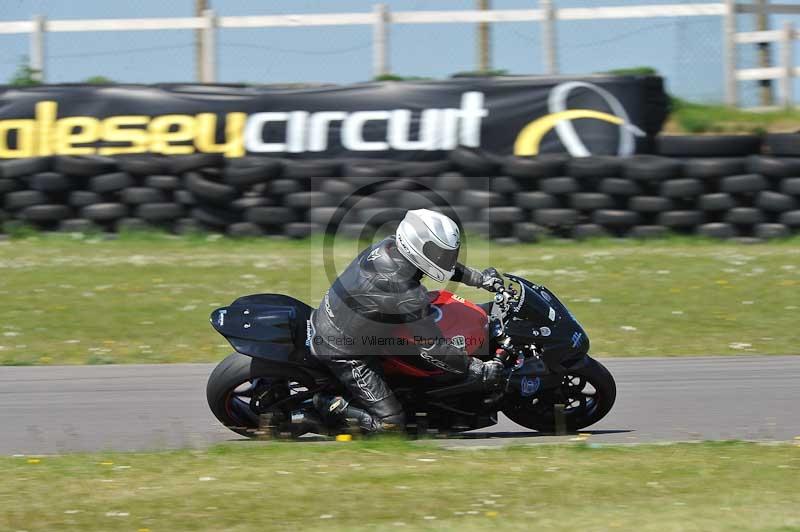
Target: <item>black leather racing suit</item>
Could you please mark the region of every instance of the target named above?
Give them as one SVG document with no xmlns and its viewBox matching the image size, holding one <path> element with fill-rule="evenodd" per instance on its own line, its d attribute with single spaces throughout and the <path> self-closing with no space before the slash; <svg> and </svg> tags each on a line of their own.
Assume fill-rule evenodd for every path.
<svg viewBox="0 0 800 532">
<path fill-rule="evenodd" d="M 371 431 L 403 425 L 404 415 L 401 405 L 383 378 L 380 356 L 395 353 L 419 355 L 425 362 L 459 378 L 466 378 L 470 360 L 466 352 L 447 343 L 434 320 L 427 291 L 420 283 L 422 272 L 398 252 L 394 236 L 390 236 L 362 252 L 335 281 L 312 316 L 314 335 L 311 343 L 312 353 L 325 363 L 366 411 L 364 416 L 358 416 L 364 429 Z M 482 273 L 458 263 L 451 280 L 473 286 L 481 286 Z M 408 342 L 397 342 L 399 325 L 403 323 L 410 337 L 416 339 L 409 350 Z"/>
</svg>

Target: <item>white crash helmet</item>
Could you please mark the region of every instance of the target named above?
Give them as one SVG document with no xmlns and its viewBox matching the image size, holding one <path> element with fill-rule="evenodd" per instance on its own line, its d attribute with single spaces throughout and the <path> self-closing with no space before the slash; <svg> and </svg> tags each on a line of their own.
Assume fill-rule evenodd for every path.
<svg viewBox="0 0 800 532">
<path fill-rule="evenodd" d="M 448 217 L 440 213 L 425 209 L 409 210 L 398 226 L 396 233 L 396 240 L 398 249 L 403 256 L 428 276 L 439 282 L 444 282 L 450 279 L 453 275 L 458 256 L 460 245 L 460 231 L 455 222 Z"/>
</svg>

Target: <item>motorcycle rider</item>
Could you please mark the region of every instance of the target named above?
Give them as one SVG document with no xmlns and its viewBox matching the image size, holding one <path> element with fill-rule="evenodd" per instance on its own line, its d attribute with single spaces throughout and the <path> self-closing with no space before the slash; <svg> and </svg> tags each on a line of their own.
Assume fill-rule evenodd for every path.
<svg viewBox="0 0 800 532">
<path fill-rule="evenodd" d="M 393 235 L 362 251 L 335 281 L 311 317 L 312 333 L 311 350 L 335 375 L 361 406 L 356 406 L 341 397 L 319 394 L 314 397 L 314 405 L 323 415 L 339 419 L 355 419 L 365 432 L 402 429 L 405 419 L 402 406 L 383 378 L 380 351 L 370 339 L 397 337 L 397 328 L 402 324 L 416 341 L 412 351 L 428 365 L 458 379 L 470 379 L 482 384 L 487 391 L 499 385 L 504 366 L 498 359 L 485 362 L 467 355 L 465 348 L 447 342 L 436 324 L 428 293 L 420 281 L 424 274 L 440 283 L 449 280 L 493 291 L 504 284 L 495 268 L 488 268 L 481 272 L 457 263 L 460 244 L 460 231 L 453 220 L 435 211 L 420 209 L 408 211 Z"/>
</svg>

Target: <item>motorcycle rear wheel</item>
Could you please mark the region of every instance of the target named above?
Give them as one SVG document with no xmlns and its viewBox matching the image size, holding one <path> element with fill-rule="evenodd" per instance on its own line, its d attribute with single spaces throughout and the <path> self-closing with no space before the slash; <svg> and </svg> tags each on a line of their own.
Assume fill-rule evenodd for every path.
<svg viewBox="0 0 800 532">
<path fill-rule="evenodd" d="M 217 365 L 209 377 L 206 390 L 209 407 L 216 418 L 229 429 L 248 438 L 273 437 L 276 430 L 272 413 L 268 411 L 269 405 L 290 395 L 289 383 L 282 379 L 277 379 L 261 376 L 253 369 L 253 358 L 237 353 L 232 353 Z"/>
<path fill-rule="evenodd" d="M 523 397 L 519 395 L 507 396 L 502 411 L 507 417 L 516 423 L 530 429 L 542 432 L 552 433 L 556 431 L 555 416 L 555 405 L 561 403 L 565 405 L 565 419 L 566 429 L 571 432 L 582 429 L 600 421 L 613 407 L 616 397 L 616 386 L 613 376 L 600 362 L 588 357 L 587 363 L 578 369 L 572 370 L 564 377 L 561 386 L 552 390 L 546 390 L 532 397 Z"/>
</svg>

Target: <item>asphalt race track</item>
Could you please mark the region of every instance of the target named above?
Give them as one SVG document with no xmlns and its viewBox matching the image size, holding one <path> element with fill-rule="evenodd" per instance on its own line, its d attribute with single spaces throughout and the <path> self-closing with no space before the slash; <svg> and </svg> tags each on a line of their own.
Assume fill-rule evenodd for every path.
<svg viewBox="0 0 800 532">
<path fill-rule="evenodd" d="M 37 367 L 0 367 L 0 454 L 28 454 L 79 451 L 127 450 L 202 446 L 241 438 L 220 426 L 210 413 L 205 402 L 205 384 L 212 365 L 173 365 Z M 718 439 L 790 440 L 800 433 L 800 356 L 770 357 L 715 357 L 677 358 L 603 359 L 618 382 L 617 404 L 607 418 L 587 430 L 593 442 L 637 442 Z M 503 418 L 497 427 L 450 442 L 457 445 L 488 445 L 523 441 L 532 443 L 574 438 L 545 436 L 524 429 Z"/>
</svg>

